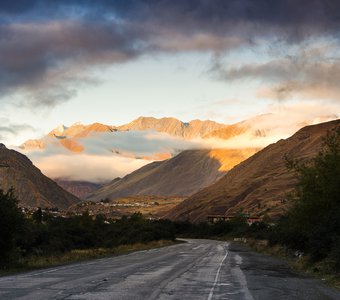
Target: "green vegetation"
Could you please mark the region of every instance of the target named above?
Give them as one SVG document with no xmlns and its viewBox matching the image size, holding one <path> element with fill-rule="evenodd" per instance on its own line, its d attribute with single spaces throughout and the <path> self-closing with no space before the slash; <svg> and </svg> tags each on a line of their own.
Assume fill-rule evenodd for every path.
<svg viewBox="0 0 340 300">
<path fill-rule="evenodd" d="M 17 201 L 13 194 L 13 190 L 9 190 L 6 194 L 0 189 L 0 265 L 5 267 L 11 265 L 17 258 L 19 254 L 17 250 L 16 244 L 16 240 L 18 236 L 22 233 L 24 229 L 24 225 L 25 221 L 24 216 L 20 210 L 17 205 Z"/>
<path fill-rule="evenodd" d="M 289 167 L 298 173 L 299 179 L 296 191 L 295 200 L 287 215 L 282 218 L 273 229 L 270 235 L 270 243 L 284 245 L 292 249 L 296 249 L 302 251 L 309 256 L 309 262 L 316 263 L 326 261 L 336 272 L 340 272 L 340 128 L 336 131 L 328 134 L 323 148 L 314 160 L 310 163 L 304 163 L 293 161 L 289 161 Z"/>
<path fill-rule="evenodd" d="M 229 221 L 220 221 L 212 224 L 205 222 L 195 224 L 188 222 L 175 222 L 174 225 L 176 236 L 191 238 L 205 238 L 226 239 L 236 237 L 250 237 L 258 239 L 262 239 L 267 238 L 269 225 L 263 222 L 258 222 L 248 225 L 246 217 L 241 214 Z"/>
<path fill-rule="evenodd" d="M 125 249 L 132 248 L 136 245 L 138 249 L 144 248 L 138 244 L 148 245 L 152 242 L 163 240 L 175 241 L 173 226 L 169 221 L 146 220 L 141 214 L 137 214 L 117 220 L 106 220 L 104 216 L 99 215 L 94 219 L 87 214 L 65 218 L 57 217 L 42 213 L 41 209 L 37 210 L 30 219 L 25 218 L 17 206 L 17 201 L 14 197 L 12 191 L 5 194 L 0 191 L 0 218 L 1 222 L 0 251 L 1 262 L 0 266 L 1 270 L 26 267 L 30 268 L 36 265 L 51 265 L 84 258 L 91 258 L 119 252 L 122 245 L 130 245 Z"/>
</svg>

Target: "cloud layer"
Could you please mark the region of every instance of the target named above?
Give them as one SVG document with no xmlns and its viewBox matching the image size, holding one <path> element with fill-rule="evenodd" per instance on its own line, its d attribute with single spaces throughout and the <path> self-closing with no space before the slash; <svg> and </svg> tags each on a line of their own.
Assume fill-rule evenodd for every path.
<svg viewBox="0 0 340 300">
<path fill-rule="evenodd" d="M 320 1 L 314 0 L 293 1 L 235 0 L 228 1 L 190 0 L 186 1 L 176 0 L 90 1 L 84 0 L 54 1 L 22 0 L 2 3 L 0 8 L 0 92 L 3 98 L 9 95 L 20 95 L 25 105 L 42 106 L 51 106 L 67 100 L 75 96 L 79 88 L 89 84 L 96 84 L 96 78 L 91 75 L 96 68 L 132 60 L 144 55 L 156 53 L 209 52 L 219 56 L 244 47 L 263 45 L 280 48 L 284 42 L 286 47 L 321 38 L 333 38 L 337 47 L 339 42 L 340 4 L 337 0 Z M 284 61 L 280 59 L 261 65 L 246 65 L 237 70 L 229 70 L 224 78 L 239 78 L 246 71 L 270 80 L 279 76 L 292 77 L 295 68 L 283 68 Z M 304 90 L 308 92 L 316 77 L 308 77 L 299 81 L 288 82 L 284 80 L 275 87 L 277 93 L 286 96 L 287 91 Z M 338 66 L 321 66 L 323 74 L 327 72 L 338 74 Z M 265 91 L 264 95 L 270 95 L 270 91 Z M 304 73 L 309 74 L 309 66 Z M 327 84 L 331 81 L 328 77 Z"/>
<path fill-rule="evenodd" d="M 76 180 L 83 180 L 95 182 L 106 182 L 111 180 L 116 177 L 120 177 L 125 175 L 144 165 L 156 160 L 160 160 L 168 158 L 183 150 L 201 148 L 209 148 L 210 146 L 201 140 L 194 141 L 190 141 L 168 135 L 169 134 L 152 131 L 122 131 L 124 132 L 103 133 L 99 133 L 83 138 L 78 139 L 76 142 L 84 147 L 84 151 L 76 154 L 69 151 L 63 147 L 55 140 L 49 137 L 44 138 L 47 147 L 42 150 L 28 151 L 25 152 L 37 167 L 41 169 L 46 175 L 52 178 L 60 178 Z M 17 149 L 22 152 L 22 149 Z"/>
<path fill-rule="evenodd" d="M 71 180 L 81 180 L 100 183 L 109 181 L 117 177 L 120 177 L 137 169 L 150 162 L 151 161 L 138 159 L 139 160 L 111 155 L 102 155 L 80 154 L 75 155 L 65 154 L 55 154 L 57 155 L 43 156 L 35 156 L 33 159 L 36 166 L 43 171 L 44 174 L 51 178 L 59 178 Z"/>
<path fill-rule="evenodd" d="M 338 83 L 340 79 L 340 57 L 337 46 L 332 43 L 316 47 L 311 46 L 308 50 L 299 47 L 294 52 L 278 57 L 269 60 L 262 63 L 257 62 L 245 64 L 235 68 L 225 68 L 220 65 L 216 65 L 214 71 L 217 71 L 219 75 L 222 79 L 227 81 L 244 80 L 260 80 L 262 84 L 257 93 L 257 98 L 266 98 L 284 100 L 296 97 L 304 99 L 334 100 L 340 103 L 340 88 Z"/>
<path fill-rule="evenodd" d="M 43 150 L 29 151 L 25 153 L 48 177 L 99 182 L 109 181 L 118 176 L 121 177 L 150 162 L 168 158 L 184 150 L 191 149 L 216 149 L 220 148 L 231 149 L 247 149 L 262 148 L 283 138 L 287 138 L 304 126 L 332 120 L 340 116 L 336 114 L 337 106 L 332 103 L 320 105 L 317 101 L 306 104 L 290 103 L 272 106 L 267 109 L 274 112 L 258 116 L 236 124 L 244 129 L 235 136 L 231 135 L 228 139 L 223 139 L 216 135 L 210 138 L 197 138 L 188 140 L 160 132 L 150 130 L 140 131 L 131 131 L 96 133 L 76 140 L 85 150 L 80 153 L 73 153 L 60 145 L 59 140 L 48 137 L 44 139 L 46 146 Z M 235 132 L 233 126 L 226 131 Z"/>
</svg>

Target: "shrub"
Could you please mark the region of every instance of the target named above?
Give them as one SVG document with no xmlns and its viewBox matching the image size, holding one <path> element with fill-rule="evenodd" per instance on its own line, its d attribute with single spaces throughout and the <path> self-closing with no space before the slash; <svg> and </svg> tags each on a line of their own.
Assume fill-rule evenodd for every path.
<svg viewBox="0 0 340 300">
<path fill-rule="evenodd" d="M 331 253 L 335 253 L 339 245 L 338 238 L 340 235 L 340 127 L 338 129 L 328 134 L 325 140 L 324 146 L 317 156 L 309 163 L 302 163 L 298 161 L 290 161 L 290 167 L 297 172 L 299 180 L 295 191 L 297 198 L 296 202 L 291 208 L 286 216 L 282 218 L 274 230 L 271 236 L 271 243 L 277 242 L 310 254 L 312 261 L 318 261 L 324 259 Z"/>
<path fill-rule="evenodd" d="M 17 255 L 16 243 L 16 239 L 18 238 L 24 227 L 24 218 L 23 214 L 17 205 L 17 200 L 14 195 L 11 188 L 6 194 L 0 189 L 0 266 L 4 267 L 11 263 L 15 258 L 16 253 Z"/>
</svg>

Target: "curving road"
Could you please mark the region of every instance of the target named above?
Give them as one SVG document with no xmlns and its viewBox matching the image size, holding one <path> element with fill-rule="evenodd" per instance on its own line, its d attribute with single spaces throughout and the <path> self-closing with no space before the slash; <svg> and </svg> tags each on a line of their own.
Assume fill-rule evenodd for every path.
<svg viewBox="0 0 340 300">
<path fill-rule="evenodd" d="M 193 300 L 232 299 L 306 299 L 311 300 L 340 299 L 340 293 L 326 287 L 317 281 L 304 277 L 293 272 L 280 260 L 253 252 L 244 246 L 211 240 L 187 240 L 187 243 L 175 245 L 163 248 L 136 252 L 131 254 L 96 260 L 21 274 L 12 276 L 0 277 L 0 299 L 23 299 L 27 300 L 50 299 L 91 299 L 95 300 L 106 299 L 165 299 Z"/>
</svg>

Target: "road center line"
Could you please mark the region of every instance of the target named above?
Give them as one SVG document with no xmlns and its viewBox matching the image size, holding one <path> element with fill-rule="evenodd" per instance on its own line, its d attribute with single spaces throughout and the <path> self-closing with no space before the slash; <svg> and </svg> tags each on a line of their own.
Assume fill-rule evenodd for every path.
<svg viewBox="0 0 340 300">
<path fill-rule="evenodd" d="M 214 290 L 218 280 L 221 268 L 223 264 L 223 263 L 227 257 L 228 255 L 228 243 L 226 243 L 226 253 L 219 265 L 215 278 L 213 285 L 210 290 L 210 292 L 208 296 L 207 300 L 211 300 L 213 296 Z"/>
</svg>

